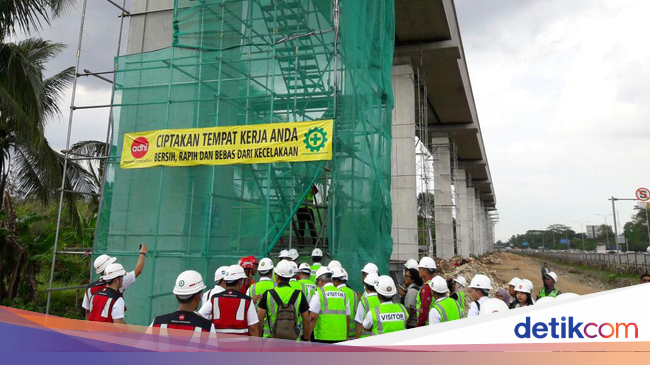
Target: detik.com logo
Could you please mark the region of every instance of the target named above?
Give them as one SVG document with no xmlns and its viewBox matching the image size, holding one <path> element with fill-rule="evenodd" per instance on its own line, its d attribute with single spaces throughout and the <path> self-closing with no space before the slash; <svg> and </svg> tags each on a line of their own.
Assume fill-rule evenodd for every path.
<svg viewBox="0 0 650 365">
<path fill-rule="evenodd" d="M 143 157 L 147 154 L 149 146 L 149 144 L 148 140 L 144 137 L 137 137 L 133 142 L 131 146 L 131 152 L 133 157 L 137 159 L 139 159 Z"/>
<path fill-rule="evenodd" d="M 615 323 L 617 324 L 605 323 L 600 324 L 594 323 L 574 322 L 574 317 L 563 317 L 562 316 L 560 321 L 553 317 L 548 323 L 541 322 L 531 323 L 530 317 L 526 317 L 525 322 L 518 323 L 514 329 L 515 335 L 519 338 L 531 338 L 531 336 L 539 339 L 548 337 L 553 338 L 588 338 L 592 339 L 597 337 L 606 338 L 610 338 L 614 336 L 617 338 L 631 338 L 630 336 L 634 336 L 633 338 L 638 338 L 638 326 L 634 323 Z"/>
</svg>

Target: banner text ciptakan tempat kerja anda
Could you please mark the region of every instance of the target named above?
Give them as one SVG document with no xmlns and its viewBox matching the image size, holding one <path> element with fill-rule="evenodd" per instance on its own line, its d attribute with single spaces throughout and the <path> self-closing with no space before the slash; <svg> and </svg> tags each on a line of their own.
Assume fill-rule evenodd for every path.
<svg viewBox="0 0 650 365">
<path fill-rule="evenodd" d="M 160 166 L 230 165 L 231 164 L 255 164 L 281 162 L 332 160 L 333 120 L 320 120 L 322 121 L 263 124 L 241 126 L 151 131 L 125 134 L 120 166 L 124 169 L 145 168 Z"/>
</svg>

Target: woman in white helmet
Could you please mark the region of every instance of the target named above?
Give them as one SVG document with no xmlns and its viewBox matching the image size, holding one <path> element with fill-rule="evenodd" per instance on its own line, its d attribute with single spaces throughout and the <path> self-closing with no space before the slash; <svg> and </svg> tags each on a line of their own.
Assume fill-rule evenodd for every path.
<svg viewBox="0 0 650 365">
<path fill-rule="evenodd" d="M 154 328 L 154 334 L 159 334 L 160 329 L 175 329 L 188 330 L 198 332 L 216 332 L 215 328 L 210 320 L 206 319 L 195 313 L 200 303 L 203 290 L 207 288 L 200 273 L 192 270 L 188 270 L 180 274 L 177 278 L 174 285 L 173 292 L 178 303 L 178 310 L 172 313 L 155 317 L 150 327 Z"/>
<path fill-rule="evenodd" d="M 493 289 L 490 278 L 485 275 L 481 274 L 476 274 L 469 285 L 470 291 L 470 296 L 473 301 L 470 304 L 468 314 L 468 318 L 479 315 L 481 304 L 487 300 L 489 291 Z"/>
<path fill-rule="evenodd" d="M 532 292 L 533 288 L 531 284 L 524 280 L 521 280 L 515 288 L 515 301 L 510 305 L 510 309 L 518 308 L 533 305 L 534 303 L 532 297 Z"/>
</svg>

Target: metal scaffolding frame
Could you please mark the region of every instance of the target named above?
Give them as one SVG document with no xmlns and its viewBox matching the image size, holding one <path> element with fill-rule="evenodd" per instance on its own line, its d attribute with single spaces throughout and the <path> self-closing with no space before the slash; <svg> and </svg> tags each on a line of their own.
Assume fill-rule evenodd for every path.
<svg viewBox="0 0 650 365">
<path fill-rule="evenodd" d="M 81 18 L 76 53 L 75 68 L 67 130 L 66 147 L 63 151 L 64 157 L 62 184 L 59 193 L 55 239 L 53 248 L 49 282 L 47 292 L 46 314 L 50 313 L 51 296 L 54 291 L 74 290 L 84 288 L 86 285 L 58 288 L 53 288 L 53 282 L 57 256 L 61 254 L 72 255 L 86 255 L 92 252 L 92 249 L 66 250 L 58 251 L 64 199 L 66 194 L 93 195 L 99 197 L 100 210 L 101 209 L 103 189 L 105 174 L 99 177 L 101 181 L 100 192 L 96 194 L 66 189 L 68 161 L 96 161 L 104 165 L 104 172 L 108 159 L 108 155 L 100 156 L 89 156 L 77 154 L 70 152 L 72 130 L 74 123 L 75 110 L 109 108 L 113 105 L 112 95 L 109 105 L 92 105 L 80 106 L 76 105 L 77 87 L 80 78 L 91 76 L 113 84 L 113 81 L 103 75 L 114 75 L 115 70 L 110 71 L 92 72 L 85 68 L 81 74 L 80 65 L 88 4 L 88 0 L 84 0 L 82 5 Z M 122 42 L 125 18 L 131 15 L 126 9 L 126 0 L 122 0 L 122 5 L 110 0 L 105 0 L 119 10 L 120 20 L 116 56 L 121 54 Z M 112 108 L 109 112 L 105 144 L 108 148 L 112 137 L 113 123 Z M 92 281 L 92 265 L 90 265 L 90 277 Z M 107 154 L 109 149 L 105 148 Z"/>
</svg>

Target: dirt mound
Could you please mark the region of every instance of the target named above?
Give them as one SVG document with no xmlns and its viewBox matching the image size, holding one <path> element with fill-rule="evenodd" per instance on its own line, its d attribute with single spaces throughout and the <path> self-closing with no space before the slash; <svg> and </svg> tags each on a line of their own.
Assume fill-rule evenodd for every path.
<svg viewBox="0 0 650 365">
<path fill-rule="evenodd" d="M 441 275 L 447 279 L 459 276 L 463 276 L 467 281 L 469 283 L 474 276 L 478 274 L 483 274 L 489 277 L 492 283 L 495 288 L 501 287 L 506 284 L 496 275 L 496 271 L 486 265 L 498 265 L 502 263 L 500 258 L 494 254 L 487 254 L 477 259 L 458 256 L 455 256 L 447 260 L 437 259 L 436 260 Z"/>
</svg>

